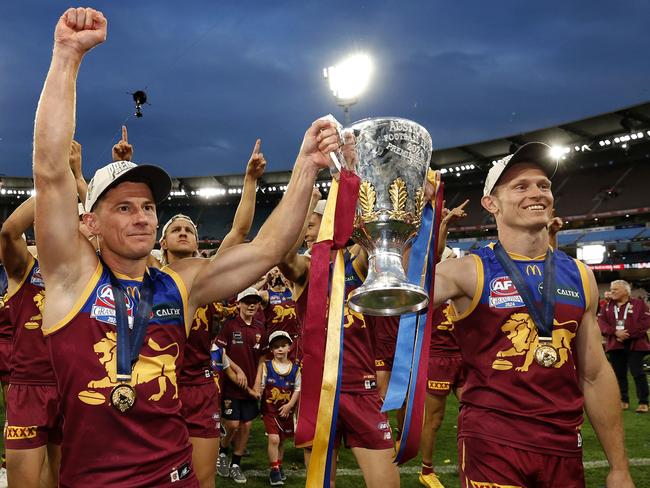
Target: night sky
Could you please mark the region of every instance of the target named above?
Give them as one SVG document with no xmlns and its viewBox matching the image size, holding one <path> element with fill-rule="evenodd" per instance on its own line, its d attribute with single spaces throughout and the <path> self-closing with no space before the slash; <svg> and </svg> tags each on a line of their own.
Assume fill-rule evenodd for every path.
<svg viewBox="0 0 650 488">
<path fill-rule="evenodd" d="M 187 2 L 106 0 L 73 6 L 90 6 L 103 11 L 108 20 L 108 41 L 85 56 L 78 82 L 76 138 L 83 144 L 86 177 L 110 159 L 110 146 L 119 139 L 120 125 L 126 120 L 136 162 L 151 162 L 165 167 L 174 177 L 242 173 L 255 139 L 260 136 L 270 171 L 290 169 L 306 127 L 317 117 L 330 113 L 343 120 L 321 71 L 357 49 L 371 54 L 376 71 L 368 91 L 352 109 L 352 119 L 386 115 L 411 118 L 429 129 L 436 149 L 495 138 L 579 119 L 650 100 L 649 28 L 650 3 L 645 0 L 612 1 L 428 1 L 422 0 L 343 2 L 232 1 L 200 0 Z M 34 111 L 50 61 L 54 25 L 70 3 L 57 0 L 3 0 L 0 4 L 0 173 L 9 176 L 30 176 Z M 145 89 L 152 104 L 144 107 L 144 117 L 136 120 L 130 91 Z"/>
</svg>

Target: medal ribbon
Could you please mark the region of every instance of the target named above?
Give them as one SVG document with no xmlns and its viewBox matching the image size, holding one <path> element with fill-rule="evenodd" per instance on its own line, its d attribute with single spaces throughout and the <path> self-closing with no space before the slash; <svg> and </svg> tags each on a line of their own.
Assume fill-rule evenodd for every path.
<svg viewBox="0 0 650 488">
<path fill-rule="evenodd" d="M 383 403 L 382 411 L 394 410 L 401 408 L 405 400 L 412 375 L 412 368 L 416 333 L 419 323 L 419 318 L 424 316 L 425 311 L 405 314 L 400 317 L 394 360 L 386 396 Z M 431 245 L 433 229 L 433 209 L 428 202 L 423 210 L 421 226 L 411 248 L 407 273 L 407 278 L 410 283 L 420 285 L 424 283 L 424 287 L 428 292 L 429 280 L 422 276 L 426 269 L 427 260 L 432 248 Z"/>
<path fill-rule="evenodd" d="M 120 283 L 108 266 L 103 263 L 109 274 L 115 307 L 117 339 L 116 343 L 117 355 L 117 381 L 122 382 L 130 382 L 133 364 L 137 362 L 151 314 L 152 306 L 152 292 L 153 285 L 148 272 L 145 273 L 140 289 L 140 298 L 136 308 L 132 332 L 128 324 L 127 299 Z"/>
<path fill-rule="evenodd" d="M 337 253 L 330 283 L 330 250 L 344 250 L 352 232 L 360 181 L 359 176 L 343 168 L 338 181 L 333 179 L 317 241 L 312 247 L 307 312 L 303 326 L 303 337 L 310 337 L 304 344 L 301 399 L 295 443 L 299 447 L 313 446 L 313 452 L 308 471 L 308 486 L 329 486 L 329 470 L 338 410 L 343 344 L 343 308 L 345 284 L 345 270 L 342 251 Z M 332 296 L 328 305 L 329 289 Z"/>
<path fill-rule="evenodd" d="M 426 311 L 422 311 L 419 315 L 415 339 L 415 344 L 411 367 L 411 375 L 409 379 L 405 410 L 404 426 L 400 440 L 396 447 L 397 451 L 395 462 L 400 465 L 417 456 L 419 450 L 423 419 L 429 356 L 429 343 L 431 339 L 431 331 L 434 308 L 433 303 L 433 293 L 435 281 L 435 268 L 437 260 L 436 252 L 438 247 L 440 216 L 441 218 L 443 195 L 443 185 L 437 181 L 435 199 L 435 210 L 429 202 L 427 207 L 432 216 L 431 228 L 427 258 L 424 264 L 425 274 L 424 286 L 429 295 L 430 305 Z"/>
<path fill-rule="evenodd" d="M 534 301 L 531 290 L 521 272 L 499 242 L 498 241 L 494 247 L 494 253 L 497 259 L 512 281 L 515 286 L 528 310 L 530 315 L 538 330 L 538 334 L 541 339 L 552 339 L 553 322 L 555 309 L 556 294 L 555 273 L 555 257 L 554 253 L 551 249 L 547 250 L 546 256 L 544 262 L 544 272 L 542 296 L 542 301 L 539 305 Z"/>
</svg>

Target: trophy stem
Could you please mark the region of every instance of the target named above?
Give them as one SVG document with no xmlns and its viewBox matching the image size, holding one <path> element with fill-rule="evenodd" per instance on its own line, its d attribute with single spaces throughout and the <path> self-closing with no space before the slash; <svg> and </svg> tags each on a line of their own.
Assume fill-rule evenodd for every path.
<svg viewBox="0 0 650 488">
<path fill-rule="evenodd" d="M 352 310 L 369 315 L 382 316 L 400 315 L 406 313 L 419 311 L 426 307 L 429 301 L 427 293 L 422 287 L 409 283 L 405 275 L 402 264 L 402 253 L 393 251 L 376 252 L 373 250 L 369 255 L 369 266 L 368 275 L 363 285 L 356 289 L 349 295 L 348 304 Z"/>
</svg>

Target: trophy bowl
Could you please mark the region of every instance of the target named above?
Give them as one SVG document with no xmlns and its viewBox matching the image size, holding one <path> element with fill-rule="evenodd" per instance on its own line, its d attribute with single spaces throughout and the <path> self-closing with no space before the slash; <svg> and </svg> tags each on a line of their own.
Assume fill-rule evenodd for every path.
<svg viewBox="0 0 650 488">
<path fill-rule="evenodd" d="M 426 291 L 418 284 L 409 283 L 405 274 L 402 262 L 405 248 L 418 232 L 425 202 L 424 186 L 432 152 L 431 136 L 423 127 L 412 121 L 399 118 L 370 118 L 355 123 L 345 130 L 353 131 L 355 144 L 352 157 L 354 161 L 346 161 L 361 178 L 361 183 L 352 239 L 368 252 L 368 274 L 363 284 L 348 296 L 348 306 L 357 312 L 379 316 L 397 315 L 421 310 L 429 304 Z"/>
</svg>

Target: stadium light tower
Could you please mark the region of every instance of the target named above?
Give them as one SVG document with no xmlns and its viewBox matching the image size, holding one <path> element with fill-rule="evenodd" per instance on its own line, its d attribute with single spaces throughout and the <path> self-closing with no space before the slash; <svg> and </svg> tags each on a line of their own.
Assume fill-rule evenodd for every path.
<svg viewBox="0 0 650 488">
<path fill-rule="evenodd" d="M 364 92 L 368 85 L 373 71 L 373 66 L 371 58 L 366 53 L 355 53 L 336 65 L 324 68 L 323 72 L 324 78 L 329 81 L 329 86 L 336 100 L 337 104 L 343 108 L 344 114 L 344 124 L 349 125 L 351 121 L 350 116 L 350 107 L 358 101 L 360 95 Z"/>
</svg>

